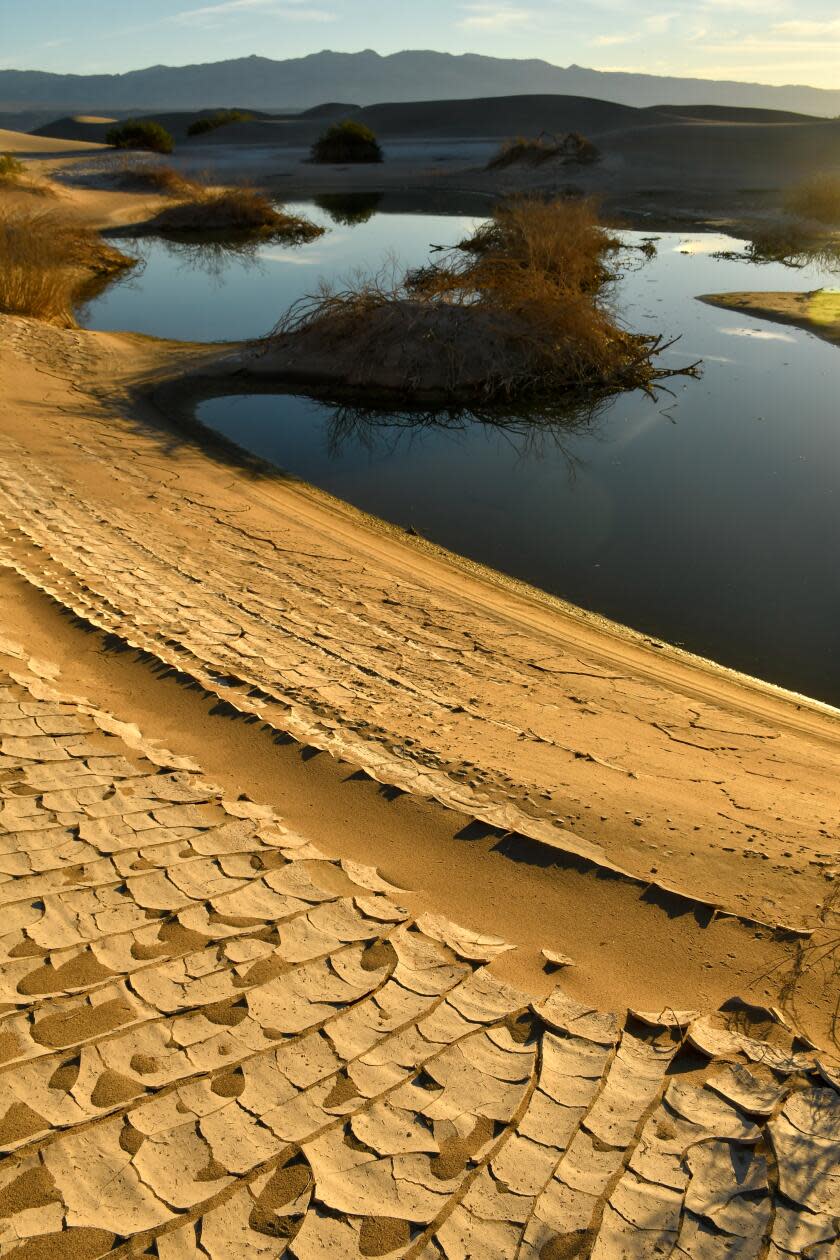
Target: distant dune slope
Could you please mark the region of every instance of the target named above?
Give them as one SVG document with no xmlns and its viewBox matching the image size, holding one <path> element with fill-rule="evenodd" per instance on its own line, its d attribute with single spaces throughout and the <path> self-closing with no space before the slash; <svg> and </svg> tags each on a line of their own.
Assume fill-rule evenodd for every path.
<svg viewBox="0 0 840 1260">
<path fill-rule="evenodd" d="M 642 187 L 722 186 L 737 192 L 750 189 L 782 187 L 810 175 L 814 170 L 840 168 L 840 121 L 806 121 L 800 124 L 726 124 L 681 122 L 676 119 L 662 126 L 617 130 L 598 139 L 605 152 L 612 153 L 622 161 L 626 183 Z"/>
<path fill-rule="evenodd" d="M 85 114 L 76 114 L 57 118 L 34 129 L 33 135 L 105 143 L 106 133 L 121 119 Z M 216 107 L 197 110 L 135 114 L 147 121 L 156 121 L 166 128 L 177 140 L 186 138 L 189 126 L 200 118 L 209 116 L 217 112 Z M 271 115 L 249 110 L 257 119 L 268 119 Z"/>
<path fill-rule="evenodd" d="M 481 98 L 469 100 L 424 101 L 373 105 L 361 110 L 354 116 L 383 136 L 446 136 L 496 137 L 523 134 L 534 135 L 543 130 L 554 132 L 573 131 L 597 132 L 627 126 L 653 125 L 658 119 L 657 114 L 610 102 L 582 97 L 545 94 Z"/>
<path fill-rule="evenodd" d="M 652 107 L 652 112 L 685 118 L 714 122 L 767 123 L 801 123 L 807 121 L 817 121 L 821 116 L 779 109 L 750 108 L 724 105 L 687 105 L 665 104 Z"/>
<path fill-rule="evenodd" d="M 191 123 L 214 110 L 182 111 L 145 115 L 166 127 L 179 142 L 193 145 L 256 144 L 309 146 L 331 119 L 349 116 L 369 126 L 384 140 L 405 140 L 469 138 L 497 141 L 510 136 L 578 131 L 589 136 L 610 138 L 613 146 L 643 147 L 647 150 L 687 143 L 692 152 L 718 151 L 724 140 L 751 162 L 765 154 L 767 144 L 790 147 L 792 160 L 799 166 L 798 147 L 812 165 L 815 154 L 832 151 L 833 139 L 838 133 L 838 121 L 780 112 L 709 107 L 640 109 L 586 97 L 532 94 L 515 96 L 386 103 L 362 108 L 333 102 L 302 114 L 271 114 L 256 112 L 252 120 L 227 126 L 192 139 L 186 135 Z M 76 115 L 57 119 L 37 129 L 37 136 L 103 143 L 112 122 Z M 780 131 L 787 133 L 787 140 L 780 140 Z"/>
</svg>

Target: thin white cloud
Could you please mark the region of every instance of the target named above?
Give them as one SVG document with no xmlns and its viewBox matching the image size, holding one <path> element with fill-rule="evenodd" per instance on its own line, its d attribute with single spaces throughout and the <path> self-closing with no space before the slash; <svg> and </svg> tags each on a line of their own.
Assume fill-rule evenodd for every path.
<svg viewBox="0 0 840 1260">
<path fill-rule="evenodd" d="M 262 11 L 288 20 L 322 22 L 334 20 L 335 14 L 323 9 L 312 7 L 303 0 L 219 0 L 219 2 L 181 11 L 173 15 L 169 20 L 181 25 L 188 25 L 192 23 L 206 23 L 208 19 L 221 19 L 239 14 L 248 14 Z"/>
<path fill-rule="evenodd" d="M 771 31 L 785 38 L 799 39 L 803 38 L 808 39 L 817 38 L 821 39 L 828 38 L 832 40 L 840 39 L 840 17 L 823 21 L 803 20 L 791 20 L 774 24 Z"/>
<path fill-rule="evenodd" d="M 650 34 L 663 34 L 668 31 L 672 23 L 680 15 L 674 12 L 666 12 L 666 13 L 654 15 L 645 19 L 644 24 L 645 31 Z"/>
<path fill-rule="evenodd" d="M 529 10 L 515 6 L 508 5 L 500 6 L 482 3 L 475 3 L 461 6 L 466 16 L 457 21 L 456 25 L 465 30 L 475 30 L 497 32 L 502 32 L 522 27 L 530 21 L 532 15 Z"/>
<path fill-rule="evenodd" d="M 616 46 L 638 41 L 640 38 L 640 33 L 623 34 L 603 35 L 595 37 L 591 42 L 593 46 L 600 47 L 609 47 Z"/>
<path fill-rule="evenodd" d="M 763 17 L 770 13 L 790 10 L 792 6 L 784 0 L 704 0 L 702 8 L 708 11 L 723 11 L 727 14 L 737 12 L 748 14 L 753 14 Z"/>
</svg>

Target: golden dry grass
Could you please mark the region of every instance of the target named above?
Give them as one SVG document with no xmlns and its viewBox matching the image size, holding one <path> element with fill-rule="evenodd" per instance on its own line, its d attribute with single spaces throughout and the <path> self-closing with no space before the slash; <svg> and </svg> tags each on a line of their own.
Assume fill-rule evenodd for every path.
<svg viewBox="0 0 840 1260">
<path fill-rule="evenodd" d="M 24 177 L 26 168 L 23 162 L 18 159 L 11 153 L 4 153 L 0 155 L 0 183 L 11 184 L 16 184 Z"/>
<path fill-rule="evenodd" d="M 180 199 L 200 197 L 206 190 L 206 184 L 200 180 L 189 179 L 170 164 L 142 165 L 128 161 L 124 166 L 120 176 L 120 185 L 128 190 L 145 191 Z"/>
<path fill-rule="evenodd" d="M 25 163 L 10 153 L 2 153 L 0 157 L 0 188 L 11 188 L 32 193 L 41 196 L 55 196 L 55 190 L 50 184 L 40 179 L 32 177 Z"/>
<path fill-rule="evenodd" d="M 134 261 L 108 245 L 92 230 L 73 223 L 52 212 L 33 214 L 20 211 L 0 214 L 0 313 L 27 316 L 69 327 L 75 326 L 74 305 L 83 298 L 85 287 L 94 279 L 113 274 L 132 265 Z"/>
<path fill-rule="evenodd" d="M 830 225 L 840 225 L 840 173 L 836 174 L 822 172 L 799 184 L 790 190 L 786 199 L 786 208 L 792 213 L 802 218 Z"/>
<path fill-rule="evenodd" d="M 389 284 L 386 277 L 358 277 L 341 292 L 325 288 L 292 308 L 276 328 L 270 345 L 289 347 L 289 335 L 305 334 L 308 350 L 323 360 L 339 354 L 347 358 L 353 383 L 381 383 L 419 395 L 434 393 L 453 398 L 470 391 L 486 399 L 549 395 L 576 389 L 607 390 L 648 385 L 662 374 L 650 362 L 661 343 L 657 338 L 632 334 L 617 323 L 605 300 L 611 273 L 606 261 L 620 243 L 602 226 L 592 201 L 520 199 L 497 208 L 490 220 L 454 249 L 442 252 L 440 261 Z"/>
</svg>

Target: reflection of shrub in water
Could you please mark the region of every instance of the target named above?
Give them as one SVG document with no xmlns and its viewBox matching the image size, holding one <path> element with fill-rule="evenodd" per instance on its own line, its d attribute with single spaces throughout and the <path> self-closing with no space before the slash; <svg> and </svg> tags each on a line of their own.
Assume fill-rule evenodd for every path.
<svg viewBox="0 0 840 1260">
<path fill-rule="evenodd" d="M 840 270 L 840 239 L 834 234 L 810 230 L 800 224 L 789 222 L 758 226 L 753 229 L 743 252 L 733 251 L 719 251 L 713 257 L 736 261 L 748 261 L 759 265 L 771 263 L 798 269 L 814 266 L 830 272 Z"/>
<path fill-rule="evenodd" d="M 228 234 L 209 235 L 184 233 L 164 236 L 159 239 L 165 250 L 182 268 L 199 271 L 220 282 L 227 268 L 232 265 L 257 269 L 261 267 L 259 252 L 263 244 L 261 240 L 252 236 L 238 236 L 232 237 Z"/>
<path fill-rule="evenodd" d="M 315 204 L 329 215 L 333 222 L 342 226 L 356 226 L 367 222 L 374 216 L 382 200 L 382 193 L 356 192 L 354 193 L 341 193 L 323 194 L 314 198 Z"/>
<path fill-rule="evenodd" d="M 608 401 L 582 397 L 544 406 L 515 409 L 499 406 L 413 408 L 399 411 L 340 402 L 334 403 L 327 430 L 327 447 L 330 457 L 337 457 L 345 446 L 355 443 L 371 451 L 378 449 L 393 452 L 400 443 L 426 431 L 465 432 L 475 425 L 498 433 L 508 441 L 519 456 L 539 456 L 548 450 L 559 451 L 572 470 L 577 462 L 566 446 L 569 438 L 590 432 Z"/>
</svg>

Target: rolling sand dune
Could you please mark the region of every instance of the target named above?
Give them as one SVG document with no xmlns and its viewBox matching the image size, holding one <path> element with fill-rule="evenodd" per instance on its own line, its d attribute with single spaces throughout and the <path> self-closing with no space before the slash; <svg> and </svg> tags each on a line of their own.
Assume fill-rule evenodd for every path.
<svg viewBox="0 0 840 1260">
<path fill-rule="evenodd" d="M 67 155 L 69 156 L 95 148 L 100 149 L 101 145 L 82 140 L 64 137 L 51 137 L 21 132 L 0 129 L 0 152 L 10 152 L 22 157 L 31 156 L 35 157 L 42 156 L 54 157 Z"/>
</svg>

